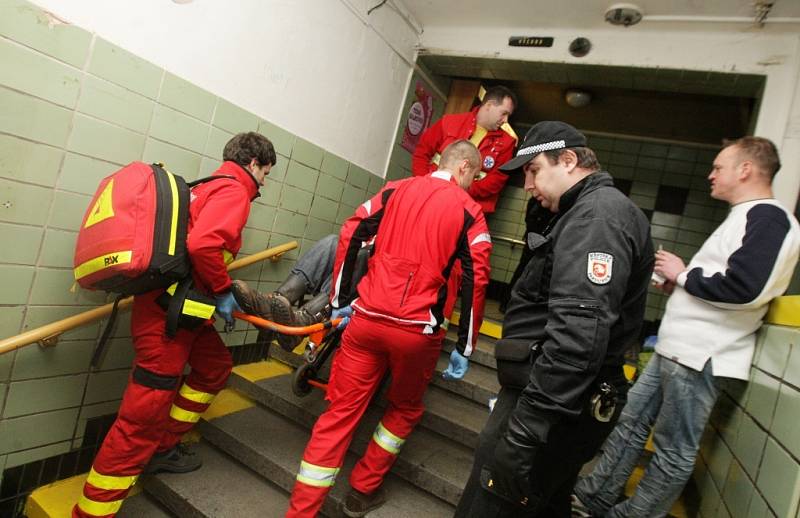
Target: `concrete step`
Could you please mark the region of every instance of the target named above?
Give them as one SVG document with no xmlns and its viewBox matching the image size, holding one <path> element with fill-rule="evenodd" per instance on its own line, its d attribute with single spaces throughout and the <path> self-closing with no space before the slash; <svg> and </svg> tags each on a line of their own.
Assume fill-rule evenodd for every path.
<svg viewBox="0 0 800 518">
<path fill-rule="evenodd" d="M 434 385 L 429 385 L 424 400 L 426 411 L 421 422 L 422 426 L 460 443 L 471 449 L 477 448 L 478 442 L 478 437 L 488 418 L 489 414 L 488 405 L 483 405 L 465 398 L 455 396 L 450 392 Z"/>
<path fill-rule="evenodd" d="M 305 427 L 266 409 L 257 406 L 208 421 L 201 421 L 198 428 L 205 439 L 287 492 L 293 487 L 303 450 L 310 437 L 310 431 Z M 370 514 L 370 518 L 390 518 L 420 516 L 435 518 L 452 516 L 454 507 L 391 473 L 383 483 L 390 497 L 387 504 Z M 348 476 L 357 458 L 354 454 L 348 454 L 344 465 L 337 478 L 338 482 L 333 488 L 323 507 L 323 513 L 333 517 L 339 516 L 338 507 L 349 489 Z M 274 516 L 266 513 L 240 514 L 235 516 Z"/>
<path fill-rule="evenodd" d="M 461 397 L 454 397 L 452 393 L 434 386 L 430 386 L 424 398 L 426 410 L 420 425 L 428 429 L 450 438 L 470 448 L 477 447 L 478 436 L 489 416 L 488 407 Z M 285 415 L 292 410 L 292 406 L 310 406 L 312 410 L 322 404 L 323 392 L 315 389 L 309 395 L 302 398 L 296 396 L 292 393 L 290 376 L 285 376 L 252 382 L 234 373 L 230 377 L 228 385 L 268 408 L 289 407 L 279 412 Z M 384 409 L 387 403 L 382 395 L 373 402 Z M 386 385 L 381 393 L 385 394 Z"/>
<path fill-rule="evenodd" d="M 442 378 L 441 374 L 447 367 L 449 359 L 449 352 L 443 349 L 442 354 L 437 364 L 436 371 L 431 382 L 431 385 L 461 396 L 476 403 L 480 406 L 486 407 L 489 399 L 496 396 L 500 389 L 495 369 L 476 362 L 470 362 L 470 367 L 463 379 L 456 381 L 447 381 Z M 292 367 L 296 368 L 304 363 L 303 357 L 297 354 L 284 351 L 279 347 L 273 344 L 270 350 L 270 356 L 275 359 Z M 323 379 L 327 379 L 333 357 L 329 358 L 320 374 Z"/>
<path fill-rule="evenodd" d="M 495 369 L 490 368 L 478 363 L 470 362 L 469 368 L 463 379 L 455 381 L 449 381 L 442 378 L 442 372 L 447 368 L 449 361 L 449 354 L 443 352 L 437 363 L 436 371 L 430 384 L 468 399 L 486 407 L 490 398 L 496 397 L 500 389 Z"/>
<path fill-rule="evenodd" d="M 157 500 L 146 492 L 140 492 L 133 496 L 126 498 L 120 510 L 116 515 L 117 518 L 174 518 L 178 516 L 170 512 Z"/>
<path fill-rule="evenodd" d="M 492 369 L 496 369 L 496 361 L 494 355 L 494 345 L 496 340 L 492 338 L 484 336 L 480 336 L 471 356 L 469 361 L 473 364 L 480 364 Z M 457 334 L 454 330 L 449 330 L 443 344 L 443 350 L 449 354 L 453 349 L 457 340 Z"/>
<path fill-rule="evenodd" d="M 283 516 L 288 506 L 288 494 L 221 451 L 204 442 L 193 446 L 203 458 L 203 466 L 194 472 L 182 474 L 160 474 L 148 477 L 143 482 L 145 491 L 156 499 L 176 516 L 183 518 L 236 518 L 245 516 L 276 517 Z M 139 514 L 129 516 L 156 516 L 160 515 Z"/>
<path fill-rule="evenodd" d="M 471 467 L 472 448 L 460 443 L 453 437 L 440 435 L 420 425 L 407 441 L 396 462 L 393 471 L 410 482 L 453 504 L 457 503 Z M 310 429 L 327 406 L 319 390 L 303 398 L 297 398 L 290 390 L 288 376 L 281 376 L 246 385 L 238 380 L 229 385 L 265 405 L 270 411 L 275 412 L 306 428 Z M 381 405 L 372 404 L 365 414 L 351 444 L 350 450 L 360 455 L 364 452 L 383 413 Z M 476 442 L 478 430 L 469 430 Z"/>
</svg>

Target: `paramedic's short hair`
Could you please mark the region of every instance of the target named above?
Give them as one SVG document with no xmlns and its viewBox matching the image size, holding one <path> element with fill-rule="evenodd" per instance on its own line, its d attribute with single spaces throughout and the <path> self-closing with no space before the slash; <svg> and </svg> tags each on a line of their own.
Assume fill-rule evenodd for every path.
<svg viewBox="0 0 800 518">
<path fill-rule="evenodd" d="M 502 104 L 506 97 L 510 98 L 514 109 L 517 107 L 517 96 L 508 88 L 501 85 L 493 86 L 487 89 L 481 104 L 484 104 L 491 100 L 498 104 Z"/>
<path fill-rule="evenodd" d="M 235 135 L 225 146 L 223 153 L 223 161 L 232 161 L 245 168 L 254 159 L 257 161 L 259 166 L 276 165 L 276 154 L 273 145 L 267 137 L 255 132 L 248 132 Z"/>
<path fill-rule="evenodd" d="M 464 139 L 455 141 L 447 146 L 442 153 L 440 161 L 440 169 L 451 170 L 460 161 L 465 159 L 475 168 L 480 169 L 481 165 L 481 160 L 479 152 L 473 143 Z"/>
</svg>

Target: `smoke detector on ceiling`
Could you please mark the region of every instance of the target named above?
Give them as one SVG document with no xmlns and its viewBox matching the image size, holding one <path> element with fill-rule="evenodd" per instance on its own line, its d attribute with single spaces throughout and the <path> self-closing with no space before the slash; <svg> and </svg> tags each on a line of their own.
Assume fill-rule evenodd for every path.
<svg viewBox="0 0 800 518">
<path fill-rule="evenodd" d="M 635 4 L 625 3 L 618 3 L 610 5 L 605 13 L 605 20 L 613 25 L 622 25 L 626 27 L 632 25 L 634 25 L 641 21 L 643 14 L 642 9 Z"/>
</svg>

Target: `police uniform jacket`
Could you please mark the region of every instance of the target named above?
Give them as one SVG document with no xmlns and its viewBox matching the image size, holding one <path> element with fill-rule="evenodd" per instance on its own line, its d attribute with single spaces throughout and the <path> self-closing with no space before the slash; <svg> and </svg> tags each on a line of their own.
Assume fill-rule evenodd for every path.
<svg viewBox="0 0 800 518">
<path fill-rule="evenodd" d="M 598 382 L 622 377 L 623 352 L 638 336 L 643 319 L 646 295 L 654 260 L 649 223 L 643 212 L 613 185 L 612 177 L 606 172 L 595 172 L 568 190 L 559 201 L 559 211 L 541 234 L 529 233 L 527 241 L 534 254 L 513 289 L 504 321 L 503 338 L 497 344 L 498 375 L 502 385 L 524 388 L 515 412 L 538 442 L 546 442 L 549 429 L 561 419 L 575 417 L 584 409 Z"/>
</svg>

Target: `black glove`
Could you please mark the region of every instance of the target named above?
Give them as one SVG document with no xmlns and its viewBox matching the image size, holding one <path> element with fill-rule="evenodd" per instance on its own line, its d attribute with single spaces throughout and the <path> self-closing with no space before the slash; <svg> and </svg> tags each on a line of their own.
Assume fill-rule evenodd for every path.
<svg viewBox="0 0 800 518">
<path fill-rule="evenodd" d="M 491 481 L 491 485 L 486 489 L 511 502 L 524 507 L 531 508 L 535 506 L 537 499 L 531 493 L 531 482 L 530 478 L 534 459 L 540 443 L 512 412 L 509 421 L 508 429 L 495 448 L 493 461 L 489 468 Z"/>
</svg>

